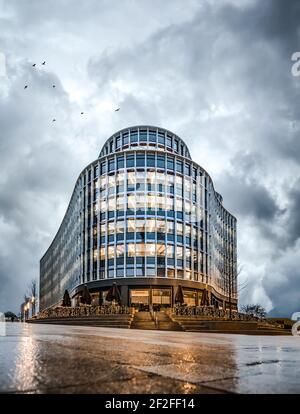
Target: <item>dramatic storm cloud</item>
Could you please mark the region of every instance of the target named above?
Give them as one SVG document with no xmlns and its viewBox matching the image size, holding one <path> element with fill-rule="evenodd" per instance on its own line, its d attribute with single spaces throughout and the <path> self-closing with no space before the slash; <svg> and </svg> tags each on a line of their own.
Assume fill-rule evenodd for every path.
<svg viewBox="0 0 300 414">
<path fill-rule="evenodd" d="M 30 280 L 39 275 L 39 260 L 55 235 L 69 201 L 76 178 L 85 165 L 96 158 L 104 141 L 118 129 L 137 124 L 153 124 L 170 129 L 185 140 L 193 158 L 211 174 L 217 190 L 224 196 L 224 205 L 238 218 L 238 259 L 241 271 L 240 303 L 259 302 L 273 314 L 290 316 L 293 311 L 300 311 L 300 214 L 300 105 L 300 78 L 291 75 L 291 55 L 300 49 L 300 5 L 298 1 L 196 1 L 192 0 L 118 1 L 35 0 L 17 1 L 0 1 L 0 52 L 6 59 L 6 70 L 0 73 L 0 310 L 17 310 Z M 118 105 L 121 112 L 113 112 Z"/>
</svg>

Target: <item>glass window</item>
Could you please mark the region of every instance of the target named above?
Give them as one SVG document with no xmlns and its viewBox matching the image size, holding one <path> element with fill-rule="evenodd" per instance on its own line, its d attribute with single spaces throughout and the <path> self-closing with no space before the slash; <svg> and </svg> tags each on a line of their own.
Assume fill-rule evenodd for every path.
<svg viewBox="0 0 300 414">
<path fill-rule="evenodd" d="M 158 143 L 165 145 L 165 134 L 162 132 L 158 132 Z"/>
<path fill-rule="evenodd" d="M 144 167 L 145 165 L 145 154 L 139 154 L 138 152 L 136 160 L 136 166 L 139 167 Z"/>
<path fill-rule="evenodd" d="M 136 181 L 136 177 L 134 172 L 129 172 L 127 175 L 127 191 L 135 191 Z"/>
<path fill-rule="evenodd" d="M 134 243 L 131 243 L 127 244 L 127 253 L 128 257 L 134 257 L 135 255 L 135 245 Z"/>
<path fill-rule="evenodd" d="M 157 244 L 157 256 L 165 256 L 166 250 L 166 246 L 163 244 Z"/>
<path fill-rule="evenodd" d="M 157 232 L 159 232 L 164 233 L 166 229 L 165 230 L 166 225 L 165 227 L 165 221 L 163 220 L 157 220 L 157 222 L 156 226 Z"/>
<path fill-rule="evenodd" d="M 118 135 L 116 138 L 116 149 L 119 149 L 121 146 L 121 137 Z"/>
<path fill-rule="evenodd" d="M 110 259 L 114 258 L 115 255 L 114 246 L 108 246 L 108 259 Z"/>
<path fill-rule="evenodd" d="M 155 256 L 156 246 L 156 244 L 154 243 L 149 243 L 145 245 L 146 255 L 149 256 Z"/>
<path fill-rule="evenodd" d="M 135 208 L 136 203 L 135 201 L 135 197 L 134 195 L 130 195 L 130 197 L 129 195 L 127 201 L 128 207 L 129 209 L 134 210 Z"/>
<path fill-rule="evenodd" d="M 149 142 L 155 142 L 156 144 L 156 131 L 150 130 L 149 133 Z"/>
<path fill-rule="evenodd" d="M 157 168 L 163 168 L 164 170 L 165 166 L 165 157 L 161 155 L 158 155 L 157 158 Z"/>
<path fill-rule="evenodd" d="M 185 164 L 185 175 L 186 175 L 190 176 L 191 174 L 191 168 L 189 164 Z"/>
<path fill-rule="evenodd" d="M 116 207 L 118 211 L 121 210 L 125 209 L 124 208 L 124 196 L 117 196 L 116 201 Z"/>
<path fill-rule="evenodd" d="M 146 142 L 147 140 L 147 131 L 145 130 L 140 130 L 140 142 Z"/>
<path fill-rule="evenodd" d="M 124 256 L 125 253 L 125 249 L 124 245 L 117 245 L 116 248 L 116 253 L 117 257 L 121 257 Z"/>
<path fill-rule="evenodd" d="M 167 257 L 169 258 L 173 258 L 175 253 L 175 247 L 172 245 L 167 245 Z"/>
<path fill-rule="evenodd" d="M 175 151 L 177 151 L 178 153 L 179 149 L 179 143 L 177 139 L 175 139 L 174 142 L 174 147 Z"/>
<path fill-rule="evenodd" d="M 126 164 L 128 169 L 129 168 L 134 167 L 134 155 L 127 155 L 126 160 Z"/>
<path fill-rule="evenodd" d="M 118 156 L 117 159 L 117 169 L 125 168 L 124 167 L 124 156 Z"/>
<path fill-rule="evenodd" d="M 175 272 L 174 269 L 167 269 L 167 277 L 172 278 L 176 277 L 175 276 Z"/>
<path fill-rule="evenodd" d="M 171 157 L 167 157 L 167 169 L 169 169 L 173 171 L 174 171 L 174 159 Z"/>
<path fill-rule="evenodd" d="M 147 232 L 155 232 L 156 226 L 156 220 L 154 219 L 147 219 L 146 224 L 146 228 Z"/>
<path fill-rule="evenodd" d="M 172 149 L 172 137 L 171 136 L 167 134 L 167 147 L 171 147 Z"/>
<path fill-rule="evenodd" d="M 155 155 L 153 154 L 147 154 L 147 167 L 155 167 Z"/>
<path fill-rule="evenodd" d="M 181 173 L 183 173 L 183 164 L 181 160 L 177 160 L 176 163 L 176 170 Z"/>
<path fill-rule="evenodd" d="M 123 145 L 127 145 L 129 142 L 128 132 L 124 132 L 126 133 L 123 133 L 123 138 L 122 136 L 123 140 Z"/>
<path fill-rule="evenodd" d="M 130 136 L 130 142 L 132 143 L 134 143 L 138 142 L 138 133 L 135 129 L 135 131 L 131 131 Z"/>
<path fill-rule="evenodd" d="M 113 159 L 109 159 L 108 162 L 108 170 L 109 172 L 114 170 L 115 168 L 115 160 Z"/>
</svg>

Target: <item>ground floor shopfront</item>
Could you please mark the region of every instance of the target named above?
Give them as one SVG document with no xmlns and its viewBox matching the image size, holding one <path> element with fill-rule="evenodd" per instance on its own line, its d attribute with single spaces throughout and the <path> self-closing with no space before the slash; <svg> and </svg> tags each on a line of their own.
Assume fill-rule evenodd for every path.
<svg viewBox="0 0 300 414">
<path fill-rule="evenodd" d="M 184 304 L 188 306 L 199 306 L 203 303 L 202 299 L 204 292 L 208 297 L 208 304 L 220 309 L 229 308 L 231 303 L 232 309 L 237 308 L 237 301 L 234 299 L 229 299 L 220 295 L 212 288 L 208 285 L 197 282 L 176 280 L 171 281 L 166 279 L 158 278 L 147 279 L 141 278 L 125 278 L 123 279 L 116 279 L 90 282 L 87 285 L 92 297 L 92 304 L 97 305 L 106 303 L 106 295 L 112 284 L 116 283 L 120 292 L 121 300 L 122 305 L 134 307 L 141 310 L 147 310 L 151 307 L 158 309 L 172 307 L 176 304 L 176 295 L 180 286 L 183 292 Z M 76 287 L 72 294 L 74 304 L 79 298 L 83 285 Z"/>
</svg>

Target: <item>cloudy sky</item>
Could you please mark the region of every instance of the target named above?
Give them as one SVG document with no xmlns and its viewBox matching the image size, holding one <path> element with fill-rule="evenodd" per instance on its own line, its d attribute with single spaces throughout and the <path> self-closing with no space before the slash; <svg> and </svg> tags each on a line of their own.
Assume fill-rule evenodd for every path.
<svg viewBox="0 0 300 414">
<path fill-rule="evenodd" d="M 238 218 L 238 259 L 241 269 L 240 304 L 259 303 L 274 315 L 287 315 L 300 310 L 300 77 L 291 76 L 292 54 L 300 49 L 300 2 L 290 0 L 222 0 L 84 0 L 0 0 L 0 311 L 17 310 L 30 280 L 39 276 L 39 260 L 55 235 L 67 206 L 77 177 L 86 164 L 96 159 L 104 141 L 117 130 L 127 126 L 146 123 L 167 128 L 182 137 L 188 145 L 193 158 L 211 174 L 216 188 L 223 196 L 225 206 Z M 121 111 L 113 111 L 120 105 Z"/>
</svg>

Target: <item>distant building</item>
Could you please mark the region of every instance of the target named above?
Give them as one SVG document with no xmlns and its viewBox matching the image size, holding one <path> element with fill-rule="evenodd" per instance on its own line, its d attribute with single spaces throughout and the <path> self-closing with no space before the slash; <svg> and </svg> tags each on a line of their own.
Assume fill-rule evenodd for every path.
<svg viewBox="0 0 300 414">
<path fill-rule="evenodd" d="M 237 308 L 237 275 L 236 218 L 224 208 L 221 195 L 215 191 L 211 177 L 202 167 L 192 161 L 188 148 L 182 139 L 166 129 L 148 126 L 138 126 L 124 129 L 116 133 L 106 141 L 97 160 L 85 167 L 78 178 L 67 210 L 56 236 L 40 262 L 40 310 L 60 304 L 65 290 L 69 291 L 74 303 L 85 285 L 90 289 L 94 303 L 104 302 L 107 291 L 114 281 L 120 287 L 122 304 L 138 307 L 150 305 L 173 306 L 178 286 L 182 287 L 185 304 L 190 305 L 200 305 L 205 295 L 206 302 L 217 307 Z"/>
</svg>

